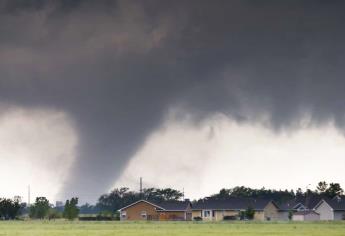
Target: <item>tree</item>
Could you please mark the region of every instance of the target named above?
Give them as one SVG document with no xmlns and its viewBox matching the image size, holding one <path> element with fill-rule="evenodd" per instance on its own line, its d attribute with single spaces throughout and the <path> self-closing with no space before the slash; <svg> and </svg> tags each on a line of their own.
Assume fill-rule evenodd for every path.
<svg viewBox="0 0 345 236">
<path fill-rule="evenodd" d="M 48 199 L 44 197 L 37 197 L 35 202 L 33 206 L 30 207 L 30 212 L 29 214 L 31 218 L 41 219 L 46 218 L 49 212 L 50 206 Z"/>
<path fill-rule="evenodd" d="M 328 184 L 324 181 L 320 181 L 317 186 L 316 189 L 317 187 L 317 192 L 320 193 L 325 193 L 328 187 Z"/>
<path fill-rule="evenodd" d="M 72 220 L 78 217 L 79 211 L 79 210 L 77 206 L 78 202 L 78 198 L 72 198 L 71 200 L 67 200 L 65 204 L 63 215 L 63 217 L 67 219 Z"/>
<path fill-rule="evenodd" d="M 304 196 L 304 194 L 301 188 L 298 188 L 296 192 L 296 197 L 299 198 Z"/>
<path fill-rule="evenodd" d="M 293 216 L 293 211 L 291 210 L 289 210 L 288 215 L 288 219 L 291 220 L 292 220 Z"/>
<path fill-rule="evenodd" d="M 109 211 L 113 213 L 117 211 L 119 209 L 136 201 L 140 199 L 139 193 L 136 193 L 131 191 L 130 192 L 128 188 L 122 188 L 118 189 L 115 189 L 108 194 L 104 194 L 98 199 L 97 208 L 101 210 L 102 211 Z"/>
<path fill-rule="evenodd" d="M 14 201 L 10 199 L 8 199 L 2 198 L 4 199 L 0 199 L 0 218 L 9 219 L 15 219 L 15 217 L 19 214 L 21 207 L 19 201 Z"/>
<path fill-rule="evenodd" d="M 325 192 L 327 196 L 331 197 L 332 198 L 336 196 L 339 196 L 343 194 L 343 190 L 340 185 L 339 183 L 330 183 L 329 186 Z"/>
<path fill-rule="evenodd" d="M 161 198 L 165 201 L 176 201 L 180 199 L 183 195 L 180 191 L 174 189 L 168 188 L 164 189 L 157 189 L 156 191 Z"/>
<path fill-rule="evenodd" d="M 231 194 L 231 190 L 230 189 L 226 189 L 224 188 L 220 190 L 218 194 L 214 195 L 217 199 L 224 199 L 229 198 L 230 194 Z"/>
<path fill-rule="evenodd" d="M 79 213 L 82 214 L 96 214 L 100 212 L 99 208 L 96 206 L 88 204 L 90 203 L 86 203 L 82 205 L 79 208 Z"/>
</svg>

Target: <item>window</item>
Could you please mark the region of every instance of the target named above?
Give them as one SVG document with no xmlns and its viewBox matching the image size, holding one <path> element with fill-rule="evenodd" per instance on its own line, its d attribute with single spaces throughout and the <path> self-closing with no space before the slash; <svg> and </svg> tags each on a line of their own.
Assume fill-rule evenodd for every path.
<svg viewBox="0 0 345 236">
<path fill-rule="evenodd" d="M 121 214 L 121 218 L 126 218 L 126 211 L 122 211 Z"/>
<path fill-rule="evenodd" d="M 141 213 L 141 217 L 144 219 L 148 218 L 147 217 L 147 215 L 146 211 L 142 211 Z"/>
<path fill-rule="evenodd" d="M 204 213 L 204 217 L 210 217 L 210 210 L 205 210 Z"/>
</svg>

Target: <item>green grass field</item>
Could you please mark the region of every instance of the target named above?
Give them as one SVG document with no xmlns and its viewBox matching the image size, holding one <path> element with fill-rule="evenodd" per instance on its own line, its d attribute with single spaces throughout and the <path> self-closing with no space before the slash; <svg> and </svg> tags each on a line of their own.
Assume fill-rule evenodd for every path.
<svg viewBox="0 0 345 236">
<path fill-rule="evenodd" d="M 312 236 L 345 236 L 345 222 L 329 222 L 307 223 L 294 223 L 290 222 L 278 223 L 235 222 L 211 223 L 159 222 L 92 222 L 40 221 L 4 222 L 3 220 L 0 224 L 0 236 L 42 236 L 67 235 L 84 236 L 88 235 L 111 236 L 120 236 L 124 235 L 128 236 L 169 235 L 173 236 L 178 235 L 196 236 L 205 235 L 233 235 L 248 236 L 261 235 Z"/>
</svg>

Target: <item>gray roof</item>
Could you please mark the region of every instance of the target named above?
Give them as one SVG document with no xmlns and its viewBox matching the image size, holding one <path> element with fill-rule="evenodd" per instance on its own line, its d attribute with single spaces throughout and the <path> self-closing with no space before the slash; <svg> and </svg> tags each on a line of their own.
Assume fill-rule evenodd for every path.
<svg viewBox="0 0 345 236">
<path fill-rule="evenodd" d="M 336 197 L 332 199 L 324 199 L 332 208 L 333 210 L 340 211 L 345 211 L 345 196 L 340 196 L 342 197 Z"/>
<path fill-rule="evenodd" d="M 252 207 L 256 210 L 263 210 L 268 203 L 272 201 L 268 200 L 259 199 L 239 198 L 217 199 L 209 198 L 210 199 L 200 200 L 197 203 L 193 204 L 193 210 L 211 209 L 214 210 L 243 210 L 249 208 L 247 207 Z"/>
<path fill-rule="evenodd" d="M 282 210 L 291 210 L 295 209 L 298 204 L 300 204 L 300 202 L 298 202 L 294 199 L 292 200 L 290 200 L 286 202 L 279 204 L 279 208 Z"/>
<path fill-rule="evenodd" d="M 279 204 L 279 208 L 282 210 L 297 210 L 295 209 L 299 207 L 300 203 L 308 209 L 314 209 L 318 203 L 322 200 L 322 196 L 317 196 L 313 195 L 315 196 L 305 197 L 299 197 L 285 202 L 281 204 Z"/>
<path fill-rule="evenodd" d="M 191 203 L 188 201 L 165 201 L 163 202 L 152 202 L 156 205 L 160 207 L 164 210 L 169 211 L 185 211 Z"/>
</svg>

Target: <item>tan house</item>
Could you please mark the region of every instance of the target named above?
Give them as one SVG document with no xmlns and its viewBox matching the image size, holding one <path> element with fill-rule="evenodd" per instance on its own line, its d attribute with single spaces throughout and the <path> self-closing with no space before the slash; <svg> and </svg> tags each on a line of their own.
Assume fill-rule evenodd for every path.
<svg viewBox="0 0 345 236">
<path fill-rule="evenodd" d="M 260 221 L 269 220 L 279 220 L 280 215 L 279 211 L 279 207 L 272 201 L 256 199 L 237 198 L 221 199 L 214 199 L 210 198 L 210 199 L 201 200 L 194 204 L 193 205 L 192 216 L 194 220 L 199 217 L 203 220 L 216 221 L 220 221 L 226 219 L 239 219 L 241 212 L 245 211 L 249 206 L 255 210 L 254 220 L 262 220 Z"/>
<path fill-rule="evenodd" d="M 167 220 L 178 221 L 182 221 L 191 220 L 192 216 L 191 203 L 188 201 L 179 201 L 153 202 L 145 200 L 140 200 L 133 203 L 119 210 L 120 214 L 120 218 L 122 221 L 129 220 L 133 221 L 148 220 L 156 220 L 163 221 Z"/>
</svg>

